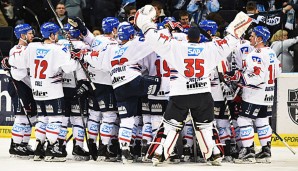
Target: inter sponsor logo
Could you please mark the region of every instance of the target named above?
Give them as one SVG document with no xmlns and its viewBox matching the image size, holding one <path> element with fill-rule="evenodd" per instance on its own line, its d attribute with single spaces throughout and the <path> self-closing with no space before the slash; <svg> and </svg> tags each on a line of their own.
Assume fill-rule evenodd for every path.
<svg viewBox="0 0 298 171">
<path fill-rule="evenodd" d="M 207 86 L 207 82 L 188 82 L 187 81 L 186 86 L 188 90 L 192 90 L 196 89 L 205 88 Z"/>
<path fill-rule="evenodd" d="M 112 84 L 115 84 L 121 82 L 125 80 L 125 76 L 121 76 L 117 77 L 114 77 L 112 81 Z"/>
<path fill-rule="evenodd" d="M 32 94 L 33 92 L 33 96 L 42 97 L 47 97 L 48 92 L 44 92 L 36 90 L 33 89 Z"/>
<path fill-rule="evenodd" d="M 274 95 L 267 95 L 266 93 L 264 100 L 266 102 L 273 102 L 274 98 Z"/>
</svg>

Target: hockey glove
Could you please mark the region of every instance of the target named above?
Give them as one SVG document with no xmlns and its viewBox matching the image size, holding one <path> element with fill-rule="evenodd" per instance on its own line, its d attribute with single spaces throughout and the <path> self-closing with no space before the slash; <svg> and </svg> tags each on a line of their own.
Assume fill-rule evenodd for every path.
<svg viewBox="0 0 298 171">
<path fill-rule="evenodd" d="M 79 81 L 78 87 L 76 91 L 76 93 L 74 97 L 74 99 L 83 98 L 81 97 L 86 97 L 88 94 L 90 89 L 88 85 L 89 83 L 85 81 Z"/>
<path fill-rule="evenodd" d="M 83 51 L 80 50 L 82 49 L 73 49 L 71 52 L 71 58 L 76 59 L 74 60 L 79 60 L 83 61 Z"/>
<path fill-rule="evenodd" d="M 243 35 L 246 30 L 250 25 L 252 21 L 252 18 L 251 18 L 246 14 L 243 12 L 239 12 L 236 16 L 234 20 L 230 23 L 226 30 L 226 32 L 230 33 L 232 35 L 237 38 L 239 38 Z"/>
<path fill-rule="evenodd" d="M 167 27 L 172 34 L 173 31 L 178 32 L 183 32 L 184 30 L 180 22 L 174 22 L 170 21 L 165 24 L 166 29 Z"/>
<path fill-rule="evenodd" d="M 156 12 L 155 8 L 151 5 L 145 5 L 145 6 L 138 10 L 135 15 L 134 23 L 141 29 L 144 34 L 150 29 L 156 29 L 157 27 L 155 23 L 153 22 L 156 16 Z"/>
<path fill-rule="evenodd" d="M 9 59 L 10 58 L 6 57 L 2 59 L 1 64 L 2 69 L 4 69 L 6 71 L 11 69 L 11 66 L 8 61 Z"/>
<path fill-rule="evenodd" d="M 87 28 L 82 20 L 78 17 L 69 17 L 68 19 L 68 23 L 76 29 L 79 29 L 84 37 L 85 36 L 87 35 Z"/>
</svg>

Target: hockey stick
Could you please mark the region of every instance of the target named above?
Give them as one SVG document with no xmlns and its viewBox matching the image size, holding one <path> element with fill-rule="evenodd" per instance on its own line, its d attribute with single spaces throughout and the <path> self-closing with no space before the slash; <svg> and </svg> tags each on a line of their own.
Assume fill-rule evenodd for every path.
<svg viewBox="0 0 298 171">
<path fill-rule="evenodd" d="M 25 6 L 23 6 L 23 9 L 27 10 L 30 14 L 32 14 L 37 22 L 37 23 L 40 29 L 40 24 L 37 16 L 31 9 Z"/>
<path fill-rule="evenodd" d="M 65 31 L 62 23 L 59 19 L 58 15 L 56 13 L 52 4 L 50 0 L 47 0 L 48 4 L 50 7 L 55 16 L 56 19 L 62 31 L 63 35 L 65 35 L 65 36 L 69 42 L 72 49 L 74 48 L 73 44 L 72 43 L 68 37 L 67 35 L 66 37 L 66 33 Z M 93 90 L 97 89 L 96 88 L 90 77 L 88 72 L 84 66 L 83 62 L 79 60 L 78 61 L 82 68 L 87 78 L 90 83 Z"/>
<path fill-rule="evenodd" d="M 295 155 L 296 153 L 284 140 L 281 136 L 272 129 L 272 131 L 284 145 Z"/>
<path fill-rule="evenodd" d="M 67 138 L 66 143 L 67 143 L 73 138 L 73 134 L 72 134 Z"/>
<path fill-rule="evenodd" d="M 9 69 L 8 71 L 9 75 L 13 84 L 14 88 L 16 92 L 16 94 L 18 97 L 21 104 L 21 106 L 23 109 L 27 119 L 29 123 L 30 127 L 34 127 L 33 126 L 30 120 L 27 112 L 24 105 L 22 98 L 20 97 L 18 92 L 19 92 L 15 82 Z M 0 48 L 0 52 L 3 60 L 4 57 L 2 52 Z"/>
</svg>

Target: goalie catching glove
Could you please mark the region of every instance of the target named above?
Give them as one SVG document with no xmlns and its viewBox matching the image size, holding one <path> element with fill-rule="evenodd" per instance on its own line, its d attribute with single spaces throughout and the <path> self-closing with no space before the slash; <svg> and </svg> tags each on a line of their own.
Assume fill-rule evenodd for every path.
<svg viewBox="0 0 298 171">
<path fill-rule="evenodd" d="M 239 12 L 236 16 L 234 20 L 230 23 L 226 30 L 226 31 L 232 35 L 237 38 L 240 38 L 247 29 L 251 23 L 252 22 L 252 18 L 251 18 L 246 14 L 243 12 Z"/>
<path fill-rule="evenodd" d="M 145 6 L 138 10 L 135 15 L 134 22 L 142 31 L 144 34 L 150 29 L 156 29 L 157 27 L 154 21 L 156 17 L 156 12 L 155 8 L 151 5 L 145 5 Z"/>
</svg>

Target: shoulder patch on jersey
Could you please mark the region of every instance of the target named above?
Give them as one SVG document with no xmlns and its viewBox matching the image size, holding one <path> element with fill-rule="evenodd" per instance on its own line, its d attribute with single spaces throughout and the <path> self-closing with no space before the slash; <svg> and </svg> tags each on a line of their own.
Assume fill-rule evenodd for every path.
<svg viewBox="0 0 298 171">
<path fill-rule="evenodd" d="M 241 53 L 244 54 L 248 54 L 249 48 L 245 46 L 245 47 L 240 48 Z"/>
<path fill-rule="evenodd" d="M 254 56 L 252 56 L 253 63 L 254 62 L 258 63 L 256 64 L 261 64 L 261 60 L 262 61 L 260 57 Z"/>
<path fill-rule="evenodd" d="M 124 47 L 122 48 L 118 49 L 120 50 L 115 51 L 115 55 L 117 55 L 113 57 L 113 59 L 120 58 L 127 49 L 129 47 Z"/>
<path fill-rule="evenodd" d="M 274 59 L 276 55 L 273 53 L 271 53 L 269 54 L 270 60 L 269 59 L 270 63 L 274 63 L 275 59 Z"/>
<path fill-rule="evenodd" d="M 97 39 L 92 43 L 91 48 L 93 48 L 101 44 L 103 42 Z"/>
<path fill-rule="evenodd" d="M 36 52 L 36 56 L 37 58 L 41 58 L 41 59 L 45 57 L 50 50 L 48 49 L 37 49 Z"/>
</svg>

